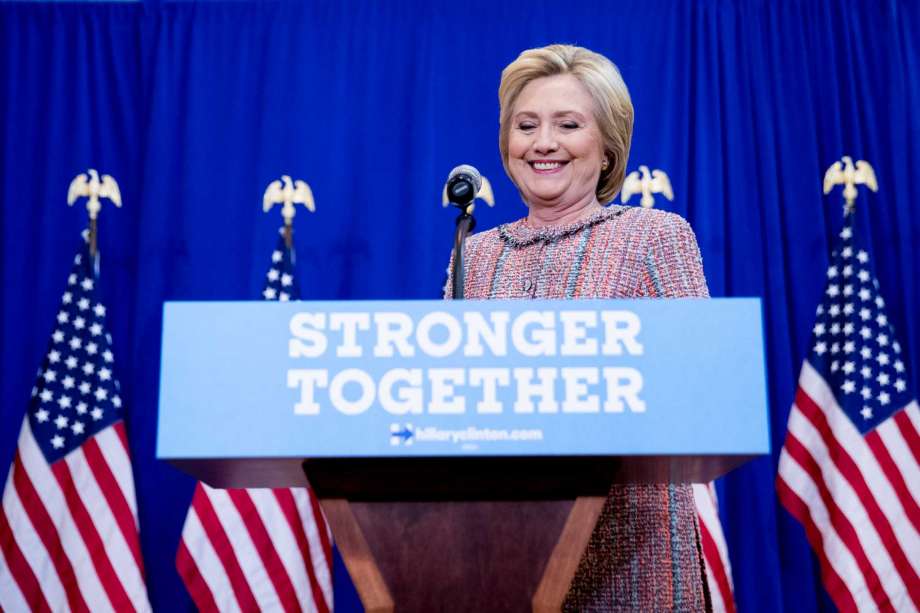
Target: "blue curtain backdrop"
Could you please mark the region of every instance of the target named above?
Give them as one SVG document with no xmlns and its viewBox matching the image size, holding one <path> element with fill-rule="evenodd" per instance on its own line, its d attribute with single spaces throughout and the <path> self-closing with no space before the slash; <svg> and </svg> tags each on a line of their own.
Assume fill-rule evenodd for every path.
<svg viewBox="0 0 920 613">
<path fill-rule="evenodd" d="M 869 235 L 882 290 L 908 359 L 913 390 L 920 381 L 920 251 L 920 5 L 908 1 L 844 0 L 769 2 L 761 0 L 507 1 L 363 2 L 332 0 L 313 2 L 0 3 L 0 252 L 2 271 L 0 382 L 0 476 L 5 474 L 86 213 L 64 204 L 69 180 L 91 166 L 118 178 L 125 206 L 103 210 L 100 226 L 103 287 L 128 414 L 128 433 L 135 466 L 143 552 L 153 605 L 162 612 L 192 607 L 172 563 L 194 481 L 154 458 L 162 301 L 167 300 L 257 299 L 280 219 L 260 212 L 262 189 L 284 172 L 306 179 L 314 189 L 318 211 L 298 214 L 295 241 L 304 299 L 437 298 L 444 279 L 454 215 L 440 207 L 441 183 L 454 164 L 472 163 L 494 182 L 497 206 L 477 208 L 480 229 L 521 217 L 526 211 L 502 170 L 497 145 L 499 71 L 523 49 L 555 42 L 573 42 L 603 52 L 619 65 L 633 96 L 637 117 L 629 169 L 645 163 L 669 172 L 677 199 L 662 206 L 684 215 L 696 230 L 713 296 L 760 296 L 764 299 L 773 453 L 732 473 L 719 484 L 739 607 L 743 611 L 821 611 L 830 609 L 802 529 L 778 506 L 773 483 L 789 407 L 822 286 L 830 243 L 841 222 L 840 196 L 821 197 L 823 169 L 846 152 L 875 164 L 879 194 L 859 197 L 857 223 Z M 355 599 L 344 588 L 337 597 L 346 611 Z"/>
</svg>

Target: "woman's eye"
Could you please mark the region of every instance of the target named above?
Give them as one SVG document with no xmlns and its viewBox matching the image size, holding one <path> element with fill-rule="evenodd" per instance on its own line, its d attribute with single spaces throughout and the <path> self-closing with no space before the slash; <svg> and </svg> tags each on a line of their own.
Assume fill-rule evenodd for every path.
<svg viewBox="0 0 920 613">
<path fill-rule="evenodd" d="M 518 125 L 518 129 L 524 131 L 529 131 L 535 129 L 536 125 L 530 122 L 523 122 Z"/>
<path fill-rule="evenodd" d="M 571 130 L 576 129 L 580 126 L 575 122 L 564 122 L 560 125 L 565 129 Z"/>
</svg>

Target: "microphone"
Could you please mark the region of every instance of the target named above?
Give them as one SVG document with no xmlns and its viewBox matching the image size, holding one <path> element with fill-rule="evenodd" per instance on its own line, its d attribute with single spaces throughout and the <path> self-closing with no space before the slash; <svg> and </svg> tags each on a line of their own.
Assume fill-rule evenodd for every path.
<svg viewBox="0 0 920 613">
<path fill-rule="evenodd" d="M 463 249 L 465 238 L 475 225 L 475 220 L 472 215 L 473 208 L 472 204 L 482 186 L 482 178 L 478 170 L 469 165 L 461 165 L 454 168 L 450 173 L 444 190 L 447 201 L 461 210 L 461 214 L 457 217 L 454 241 L 454 253 L 452 269 L 452 299 L 464 299 L 464 282 Z"/>
<path fill-rule="evenodd" d="M 450 173 L 446 185 L 446 189 L 448 200 L 451 204 L 460 208 L 464 209 L 474 200 L 480 189 L 482 184 L 482 180 L 481 175 L 477 169 L 469 165 L 461 165 L 454 168 Z"/>
</svg>

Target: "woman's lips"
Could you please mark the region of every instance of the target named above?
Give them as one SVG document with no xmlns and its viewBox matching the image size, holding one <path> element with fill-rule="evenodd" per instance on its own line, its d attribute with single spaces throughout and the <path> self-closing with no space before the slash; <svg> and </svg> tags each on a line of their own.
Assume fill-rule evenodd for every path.
<svg viewBox="0 0 920 613">
<path fill-rule="evenodd" d="M 532 160 L 527 162 L 537 174 L 552 174 L 560 171 L 568 162 L 564 160 Z"/>
</svg>

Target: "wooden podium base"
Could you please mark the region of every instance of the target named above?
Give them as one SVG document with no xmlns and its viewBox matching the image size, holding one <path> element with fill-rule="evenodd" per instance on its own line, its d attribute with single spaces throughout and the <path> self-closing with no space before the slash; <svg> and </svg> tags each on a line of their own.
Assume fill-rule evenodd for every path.
<svg viewBox="0 0 920 613">
<path fill-rule="evenodd" d="M 366 612 L 488 611 L 559 611 L 604 502 L 604 497 L 581 497 L 574 501 L 349 502 L 344 499 L 320 499 L 338 546 Z"/>
<path fill-rule="evenodd" d="M 630 457 L 395 458 L 309 459 L 302 463 L 303 472 L 320 501 L 340 551 L 366 611 L 559 611 L 597 521 L 612 482 L 706 482 L 747 458 L 737 456 L 687 457 Z"/>
</svg>

